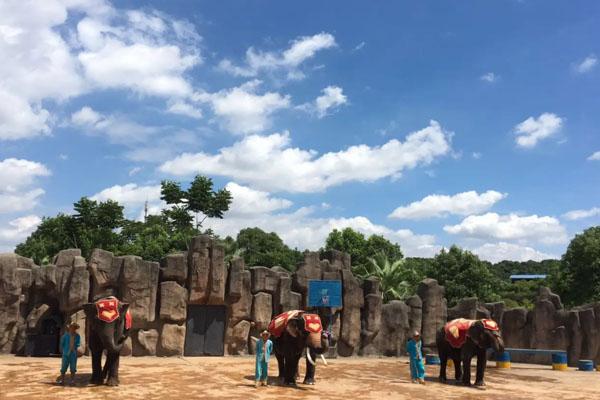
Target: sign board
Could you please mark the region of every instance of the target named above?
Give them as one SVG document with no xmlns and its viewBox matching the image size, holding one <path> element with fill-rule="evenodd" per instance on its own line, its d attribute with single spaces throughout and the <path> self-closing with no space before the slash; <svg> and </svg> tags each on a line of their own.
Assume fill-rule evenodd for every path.
<svg viewBox="0 0 600 400">
<path fill-rule="evenodd" d="M 340 280 L 308 280 L 308 307 L 333 307 L 335 308 L 342 307 L 342 285 Z"/>
</svg>

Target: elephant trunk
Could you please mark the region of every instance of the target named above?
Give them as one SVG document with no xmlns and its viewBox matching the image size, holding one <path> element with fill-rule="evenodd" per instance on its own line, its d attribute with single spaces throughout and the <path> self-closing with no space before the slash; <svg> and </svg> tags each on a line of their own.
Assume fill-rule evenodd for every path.
<svg viewBox="0 0 600 400">
<path fill-rule="evenodd" d="M 123 342 L 115 343 L 115 339 L 114 334 L 108 334 L 110 335 L 101 336 L 101 339 L 103 343 L 104 348 L 108 351 L 106 352 L 115 353 L 120 353 L 121 350 L 123 346 Z"/>
<path fill-rule="evenodd" d="M 503 353 L 505 348 L 504 342 L 503 342 L 502 338 L 498 336 L 496 340 L 493 343 L 494 351 L 498 353 Z"/>
</svg>

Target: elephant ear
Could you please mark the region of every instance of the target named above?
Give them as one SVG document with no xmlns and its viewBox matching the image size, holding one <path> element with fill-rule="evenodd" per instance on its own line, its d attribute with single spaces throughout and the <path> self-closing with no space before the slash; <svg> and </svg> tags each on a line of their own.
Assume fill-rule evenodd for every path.
<svg viewBox="0 0 600 400">
<path fill-rule="evenodd" d="M 468 336 L 477 346 L 481 346 L 481 345 L 484 341 L 485 328 L 484 327 L 483 323 L 480 321 L 475 321 L 470 327 L 468 330 Z"/>
<path fill-rule="evenodd" d="M 289 320 L 286 326 L 286 330 L 290 335 L 297 338 L 300 332 L 300 329 L 298 325 L 299 320 L 295 318 Z"/>
</svg>

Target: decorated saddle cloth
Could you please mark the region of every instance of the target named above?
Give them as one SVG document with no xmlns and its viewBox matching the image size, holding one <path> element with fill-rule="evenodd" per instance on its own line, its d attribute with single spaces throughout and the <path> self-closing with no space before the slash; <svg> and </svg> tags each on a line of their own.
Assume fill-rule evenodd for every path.
<svg viewBox="0 0 600 400">
<path fill-rule="evenodd" d="M 471 320 L 460 318 L 447 322 L 444 327 L 445 333 L 445 337 L 452 347 L 459 348 L 464 344 L 468 335 L 468 329 L 478 320 Z M 495 321 L 488 319 L 482 319 L 481 321 L 485 329 L 494 331 L 498 331 L 499 327 Z"/>
<path fill-rule="evenodd" d="M 119 311 L 119 307 L 120 301 L 115 297 L 109 297 L 99 300 L 95 303 L 98 317 L 102 322 L 110 323 L 118 319 L 120 315 Z M 131 329 L 132 321 L 131 315 L 128 309 L 125 315 L 125 329 Z"/>
<path fill-rule="evenodd" d="M 302 316 L 305 322 L 305 330 L 311 333 L 320 333 L 322 330 L 322 325 L 319 316 L 315 314 L 308 314 L 301 310 L 291 310 L 278 315 L 270 323 L 267 330 L 275 337 L 280 337 L 287 326 L 288 321 L 300 315 Z"/>
</svg>

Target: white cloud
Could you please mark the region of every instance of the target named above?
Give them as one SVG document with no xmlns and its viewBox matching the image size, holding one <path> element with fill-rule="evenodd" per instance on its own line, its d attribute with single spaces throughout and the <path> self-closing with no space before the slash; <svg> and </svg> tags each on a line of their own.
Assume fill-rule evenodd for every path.
<svg viewBox="0 0 600 400">
<path fill-rule="evenodd" d="M 226 218 L 245 215 L 260 214 L 268 213 L 288 208 L 294 203 L 286 199 L 272 197 L 268 192 L 255 190 L 245 186 L 240 185 L 234 182 L 230 182 L 226 185 L 226 189 L 230 191 L 233 199 L 230 209 L 226 214 Z"/>
<path fill-rule="evenodd" d="M 336 86 L 329 86 L 321 90 L 323 94 L 315 99 L 314 103 L 307 103 L 297 107 L 314 114 L 319 118 L 323 118 L 330 113 L 330 110 L 334 110 L 347 103 L 347 97 L 343 93 L 343 89 Z"/>
<path fill-rule="evenodd" d="M 516 138 L 516 142 L 518 146 L 526 148 L 531 148 L 536 146 L 539 141 L 554 135 L 559 132 L 563 124 L 563 119 L 552 113 L 543 113 L 538 118 L 530 117 L 516 126 L 515 128 L 515 132 L 518 136 Z"/>
<path fill-rule="evenodd" d="M 420 130 L 409 134 L 404 142 L 394 139 L 380 146 L 357 145 L 338 152 L 329 152 L 317 157 L 316 151 L 290 147 L 289 133 L 261 136 L 255 135 L 249 136 L 229 147 L 223 148 L 216 154 L 198 153 L 194 154 L 186 153 L 162 164 L 159 169 L 166 173 L 183 176 L 198 173 L 231 177 L 237 181 L 265 190 L 296 192 L 316 192 L 351 181 L 370 182 L 386 177 L 398 179 L 404 170 L 412 169 L 420 165 L 427 165 L 450 152 L 450 134 L 444 131 L 437 121 L 431 121 L 429 126 Z"/>
<path fill-rule="evenodd" d="M 600 161 L 600 151 L 596 151 L 587 158 L 588 161 Z"/>
<path fill-rule="evenodd" d="M 594 54 L 590 54 L 590 55 L 580 62 L 574 65 L 574 69 L 576 73 L 583 74 L 589 72 L 596 67 L 597 63 L 598 63 L 598 59 Z"/>
<path fill-rule="evenodd" d="M 0 140 L 15 140 L 50 134 L 55 120 L 49 110 L 54 104 L 48 101 L 60 102 L 99 88 L 122 88 L 145 94 L 170 97 L 190 95 L 192 90 L 185 76 L 186 72 L 202 61 L 197 49 L 199 37 L 187 23 L 175 20 L 153 11 L 129 11 L 124 13 L 103 0 L 49 1 L 22 1 L 0 1 L 0 59 L 7 61 L 0 63 Z M 76 31 L 70 28 L 71 21 L 76 24 Z"/>
<path fill-rule="evenodd" d="M 490 83 L 492 83 L 496 82 L 499 78 L 496 74 L 492 72 L 488 72 L 480 76 L 480 80 Z"/>
<path fill-rule="evenodd" d="M 135 167 L 131 168 L 128 174 L 129 176 L 133 176 L 140 172 L 143 169 L 140 167 Z"/>
<path fill-rule="evenodd" d="M 137 207 L 144 204 L 147 201 L 151 201 L 156 202 L 160 201 L 161 185 L 139 186 L 133 182 L 125 185 L 115 185 L 99 192 L 89 198 L 93 200 L 100 201 L 112 200 L 117 202 L 126 207 Z"/>
<path fill-rule="evenodd" d="M 202 102 L 209 102 L 214 113 L 220 120 L 224 128 L 235 134 L 244 134 L 255 133 L 263 131 L 271 126 L 271 115 L 278 110 L 288 108 L 290 104 L 290 97 L 287 95 L 283 96 L 275 92 L 267 92 L 263 94 L 258 94 L 257 91 L 262 82 L 258 80 L 252 80 L 238 87 L 224 90 L 211 94 L 207 93 L 197 94 L 196 99 Z"/>
<path fill-rule="evenodd" d="M 42 221 L 37 215 L 28 215 L 9 221 L 7 228 L 0 228 L 0 249 L 12 250 L 16 244 L 27 238 L 37 227 Z"/>
<path fill-rule="evenodd" d="M 479 160 L 477 159 L 481 159 L 482 155 L 482 153 L 478 152 L 473 152 L 472 155 L 473 158 Z"/>
<path fill-rule="evenodd" d="M 521 216 L 514 214 L 504 215 L 500 215 L 496 213 L 486 213 L 486 214 L 466 217 L 462 222 L 456 225 L 450 225 L 444 226 L 444 231 L 454 234 L 477 238 L 502 240 L 500 241 L 512 240 L 524 242 L 538 242 L 546 244 L 560 244 L 565 243 L 568 239 L 567 234 L 565 229 L 556 218 L 547 216 L 539 216 L 535 215 Z"/>
<path fill-rule="evenodd" d="M 363 41 L 361 42 L 353 48 L 354 53 L 355 52 L 360 50 L 367 44 Z"/>
<path fill-rule="evenodd" d="M 36 182 L 38 177 L 45 177 L 51 175 L 50 170 L 43 164 L 37 162 L 21 159 L 10 158 L 0 161 L 0 193 L 14 193 L 30 187 Z"/>
<path fill-rule="evenodd" d="M 407 219 L 420 219 L 446 216 L 451 214 L 464 216 L 468 215 L 477 214 L 488 210 L 497 202 L 506 197 L 507 195 L 493 190 L 489 190 L 484 193 L 479 194 L 475 191 L 462 192 L 452 196 L 446 195 L 429 195 L 419 201 L 414 202 L 406 206 L 402 206 L 395 209 L 389 216 L 390 218 Z"/>
<path fill-rule="evenodd" d="M 600 215 L 600 207 L 593 207 L 593 208 L 585 210 L 584 209 L 574 210 L 568 212 L 564 214 L 563 213 L 563 218 L 567 219 L 568 220 L 576 220 L 588 218 Z"/>
<path fill-rule="evenodd" d="M 179 100 L 170 104 L 167 109 L 168 112 L 185 116 L 196 119 L 202 119 L 202 112 L 201 110 L 186 102 Z"/>
<path fill-rule="evenodd" d="M 490 262 L 495 263 L 505 260 L 518 261 L 522 262 L 531 260 L 536 261 L 541 261 L 547 259 L 558 259 L 558 256 L 541 252 L 531 247 L 518 245 L 505 242 L 500 242 L 496 243 L 486 243 L 470 250 L 482 259 Z"/>
<path fill-rule="evenodd" d="M 308 59 L 315 57 L 316 52 L 336 46 L 335 38 L 330 34 L 324 32 L 311 36 L 300 37 L 293 41 L 288 49 L 278 52 L 266 52 L 258 51 L 251 47 L 246 51 L 245 66 L 237 66 L 227 59 L 222 60 L 219 64 L 220 69 L 236 76 L 247 77 L 255 77 L 261 72 L 271 72 L 282 70 L 287 74 L 287 79 L 296 80 L 304 78 L 304 74 L 297 68 Z"/>
</svg>

